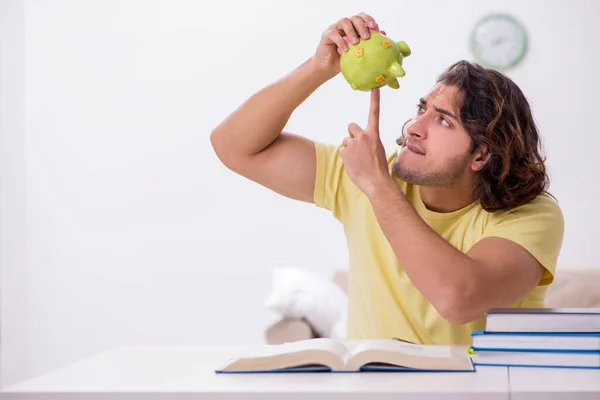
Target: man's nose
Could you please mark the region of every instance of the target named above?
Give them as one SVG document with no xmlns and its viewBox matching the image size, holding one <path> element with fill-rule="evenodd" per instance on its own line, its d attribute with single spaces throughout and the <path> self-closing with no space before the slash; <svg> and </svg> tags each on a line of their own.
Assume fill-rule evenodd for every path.
<svg viewBox="0 0 600 400">
<path fill-rule="evenodd" d="M 407 129 L 407 133 L 410 137 L 415 138 L 422 140 L 426 138 L 427 136 L 427 132 L 426 125 L 423 120 L 425 120 L 422 118 L 417 118 L 413 123 L 409 125 Z"/>
</svg>

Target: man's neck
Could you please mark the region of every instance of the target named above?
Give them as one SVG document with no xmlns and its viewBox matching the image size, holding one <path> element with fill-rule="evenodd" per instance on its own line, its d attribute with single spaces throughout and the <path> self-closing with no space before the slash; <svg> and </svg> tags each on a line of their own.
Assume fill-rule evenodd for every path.
<svg viewBox="0 0 600 400">
<path fill-rule="evenodd" d="M 420 196 L 427 209 L 434 212 L 445 213 L 456 211 L 465 207 L 472 203 L 474 200 L 471 187 L 464 185 L 453 187 L 452 188 L 430 187 L 420 186 Z"/>
</svg>

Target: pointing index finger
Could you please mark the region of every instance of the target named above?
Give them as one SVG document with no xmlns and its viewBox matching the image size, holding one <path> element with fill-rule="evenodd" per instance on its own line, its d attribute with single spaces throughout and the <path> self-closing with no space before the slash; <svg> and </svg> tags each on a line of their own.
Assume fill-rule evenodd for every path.
<svg viewBox="0 0 600 400">
<path fill-rule="evenodd" d="M 380 88 L 375 88 L 371 90 L 371 95 L 370 108 L 368 120 L 368 130 L 378 135 L 379 133 L 380 104 Z"/>
</svg>

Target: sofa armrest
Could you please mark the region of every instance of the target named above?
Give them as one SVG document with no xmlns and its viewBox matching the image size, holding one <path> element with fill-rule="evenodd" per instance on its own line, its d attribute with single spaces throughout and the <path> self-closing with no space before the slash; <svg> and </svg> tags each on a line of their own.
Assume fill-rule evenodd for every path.
<svg viewBox="0 0 600 400">
<path fill-rule="evenodd" d="M 550 286 L 547 292 L 546 299 L 546 307 L 553 308 L 600 308 L 600 268 L 566 268 L 557 271 L 554 281 Z"/>
<path fill-rule="evenodd" d="M 265 333 L 265 339 L 268 344 L 279 344 L 315 338 L 316 336 L 308 322 L 303 319 L 286 319 L 284 318 L 274 323 L 268 327 Z"/>
</svg>

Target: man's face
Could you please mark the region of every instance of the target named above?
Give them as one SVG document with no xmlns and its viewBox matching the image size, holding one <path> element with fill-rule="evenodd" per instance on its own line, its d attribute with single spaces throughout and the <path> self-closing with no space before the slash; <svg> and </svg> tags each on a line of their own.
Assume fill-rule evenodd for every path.
<svg viewBox="0 0 600 400">
<path fill-rule="evenodd" d="M 404 143 L 392 167 L 395 175 L 406 182 L 423 186 L 451 187 L 460 181 L 469 173 L 473 155 L 470 151 L 471 147 L 471 141 L 459 118 L 461 97 L 456 87 L 437 84 L 429 94 L 418 102 L 415 118 L 408 124 L 404 132 Z"/>
</svg>

